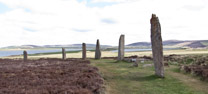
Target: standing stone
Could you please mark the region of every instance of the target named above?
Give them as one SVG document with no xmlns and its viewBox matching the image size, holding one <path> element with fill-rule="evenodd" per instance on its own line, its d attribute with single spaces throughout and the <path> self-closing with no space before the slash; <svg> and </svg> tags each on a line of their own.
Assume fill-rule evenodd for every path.
<svg viewBox="0 0 208 94">
<path fill-rule="evenodd" d="M 25 61 L 27 61 L 27 51 L 23 51 L 24 62 Z"/>
<path fill-rule="evenodd" d="M 158 17 L 157 18 L 155 14 L 152 14 L 152 17 L 150 21 L 151 25 L 151 42 L 152 46 L 153 60 L 155 68 L 155 74 L 160 77 L 164 77 L 164 72 L 163 57 L 163 47 L 161 33 L 161 28 Z"/>
<path fill-rule="evenodd" d="M 125 48 L 124 43 L 125 45 L 124 40 L 124 35 L 121 35 L 119 41 L 118 54 L 118 59 L 116 60 L 121 61 L 124 59 L 124 50 Z"/>
<path fill-rule="evenodd" d="M 99 40 L 98 38 L 96 45 L 95 58 L 96 59 L 100 59 L 101 57 L 101 53 Z"/>
<path fill-rule="evenodd" d="M 65 60 L 66 59 L 66 55 L 65 48 L 62 48 L 62 59 Z"/>
<path fill-rule="evenodd" d="M 84 42 L 82 45 L 82 59 L 85 60 L 86 58 L 86 44 Z"/>
</svg>

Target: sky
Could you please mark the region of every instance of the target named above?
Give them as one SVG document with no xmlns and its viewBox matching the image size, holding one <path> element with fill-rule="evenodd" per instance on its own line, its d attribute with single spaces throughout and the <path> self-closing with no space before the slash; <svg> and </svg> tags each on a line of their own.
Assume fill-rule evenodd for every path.
<svg viewBox="0 0 208 94">
<path fill-rule="evenodd" d="M 125 34 L 125 44 L 128 44 L 136 42 L 150 42 L 150 20 L 152 13 L 156 14 L 159 18 L 161 26 L 162 32 L 162 40 L 208 40 L 208 30 L 207 26 L 208 18 L 208 0 L 0 0 L 0 47 L 15 45 L 26 45 L 30 44 L 37 45 L 70 44 L 84 43 L 82 42 L 95 44 L 97 39 L 99 39 L 101 45 L 110 45 L 117 46 L 118 44 L 120 34 Z"/>
</svg>

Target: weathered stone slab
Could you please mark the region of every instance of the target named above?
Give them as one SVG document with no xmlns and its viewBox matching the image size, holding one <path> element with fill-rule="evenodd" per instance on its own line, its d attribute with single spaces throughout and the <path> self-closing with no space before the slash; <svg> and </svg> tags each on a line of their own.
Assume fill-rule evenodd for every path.
<svg viewBox="0 0 208 94">
<path fill-rule="evenodd" d="M 161 28 L 160 23 L 158 17 L 157 18 L 155 14 L 152 14 L 152 17 L 150 21 L 151 25 L 151 41 L 152 47 L 153 59 L 155 70 L 155 74 L 160 77 L 164 77 L 164 72 L 163 57 L 163 47 L 161 33 Z"/>
<path fill-rule="evenodd" d="M 84 42 L 82 45 L 82 59 L 85 60 L 86 58 L 86 44 Z"/>
<path fill-rule="evenodd" d="M 100 59 L 101 57 L 101 53 L 99 40 L 98 38 L 96 45 L 95 55 L 95 59 Z"/>
<path fill-rule="evenodd" d="M 62 59 L 65 60 L 66 59 L 66 55 L 65 48 L 62 48 Z"/>
<path fill-rule="evenodd" d="M 116 60 L 121 61 L 124 59 L 124 55 L 125 43 L 124 44 L 125 40 L 124 41 L 125 36 L 123 35 L 121 35 L 119 41 L 118 54 L 118 59 Z"/>
<path fill-rule="evenodd" d="M 24 61 L 28 61 L 27 60 L 28 55 L 27 57 L 27 51 L 23 51 L 23 55 Z"/>
</svg>

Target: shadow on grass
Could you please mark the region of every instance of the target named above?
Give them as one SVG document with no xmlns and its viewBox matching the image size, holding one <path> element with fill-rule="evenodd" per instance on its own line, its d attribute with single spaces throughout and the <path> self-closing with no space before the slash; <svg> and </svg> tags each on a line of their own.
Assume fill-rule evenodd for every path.
<svg viewBox="0 0 208 94">
<path fill-rule="evenodd" d="M 121 63 L 121 61 L 113 61 L 115 62 L 110 62 L 113 63 Z"/>
<path fill-rule="evenodd" d="M 137 77 L 134 76 L 130 78 L 132 80 L 139 81 L 143 82 L 141 81 L 150 81 L 160 79 L 165 79 L 155 75 L 150 75 L 148 76 L 141 77 L 135 76 Z"/>
<path fill-rule="evenodd" d="M 180 73 L 181 72 L 179 68 L 174 68 L 170 70 L 177 73 Z"/>
<path fill-rule="evenodd" d="M 123 60 L 121 61 L 115 60 L 117 61 L 111 62 L 114 63 L 130 63 L 128 62 Z"/>
</svg>

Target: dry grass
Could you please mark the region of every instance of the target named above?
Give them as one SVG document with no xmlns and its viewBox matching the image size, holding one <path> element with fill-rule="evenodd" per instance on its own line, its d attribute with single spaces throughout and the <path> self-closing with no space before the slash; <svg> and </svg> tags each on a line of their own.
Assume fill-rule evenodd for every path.
<svg viewBox="0 0 208 94">
<path fill-rule="evenodd" d="M 169 70 L 171 69 L 168 70 L 166 71 L 168 74 L 175 78 L 179 80 L 186 85 L 194 89 L 194 90 L 206 92 L 206 94 L 208 94 L 208 89 L 207 91 L 208 87 L 208 83 L 206 82 L 201 81 L 196 78 L 192 77 L 188 75 L 184 75 L 184 74 L 171 71 Z M 173 68 L 177 69 L 177 67 L 176 66 L 172 66 L 169 68 L 173 67 L 172 68 L 173 70 Z"/>
<path fill-rule="evenodd" d="M 164 55 L 176 54 L 180 55 L 189 54 L 208 54 L 208 50 L 166 50 L 165 52 L 164 50 Z M 48 55 L 39 55 L 29 56 L 30 59 L 45 58 L 62 58 L 62 54 L 50 54 Z M 130 56 L 135 55 L 142 56 L 146 55 L 147 56 L 151 56 L 152 54 L 152 52 L 150 51 L 145 51 L 141 52 L 125 52 L 125 56 Z M 117 57 L 118 53 L 109 51 L 102 51 L 102 57 Z M 67 53 L 67 58 L 81 58 L 82 56 L 82 52 L 77 52 L 79 53 Z M 95 52 L 89 51 L 87 51 L 87 57 L 90 58 L 94 58 L 95 54 Z M 13 56 L 11 57 L 3 57 L 6 58 L 21 58 L 24 56 Z"/>
</svg>

